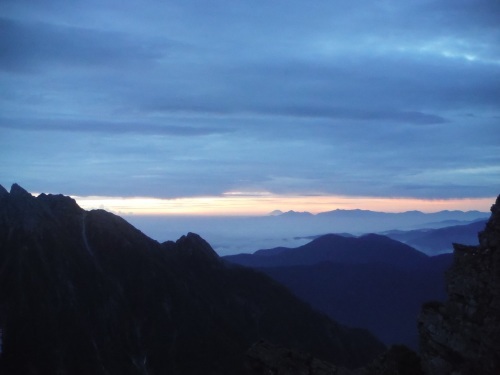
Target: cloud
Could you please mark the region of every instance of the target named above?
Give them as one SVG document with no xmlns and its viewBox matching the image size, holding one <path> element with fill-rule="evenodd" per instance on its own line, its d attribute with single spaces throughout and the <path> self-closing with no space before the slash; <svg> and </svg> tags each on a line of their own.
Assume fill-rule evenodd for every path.
<svg viewBox="0 0 500 375">
<path fill-rule="evenodd" d="M 109 35 L 95 30 L 79 28 L 68 26 L 59 26 L 42 23 L 26 23 L 4 18 L 0 20 L 0 30 L 2 34 L 0 47 L 4 52 L 0 61 L 3 68 L 9 70 L 30 69 L 35 64 L 54 62 L 59 64 L 92 65 L 115 63 L 129 57 L 130 44 L 121 35 Z M 102 41 L 111 37 L 116 38 L 116 44 L 104 44 Z"/>
<path fill-rule="evenodd" d="M 500 163 L 498 127 L 500 87 L 500 31 L 496 1 L 480 0 L 481 7 L 466 1 L 383 2 L 321 1 L 310 3 L 300 0 L 286 2 L 198 1 L 141 2 L 136 0 L 74 3 L 57 0 L 40 2 L 7 0 L 0 3 L 0 143 L 0 174 L 38 191 L 58 191 L 72 194 L 174 196 L 218 195 L 228 191 L 263 191 L 286 194 L 346 194 L 388 196 L 495 196 L 500 182 L 487 168 Z M 463 174 L 464 168 L 478 173 Z"/>
<path fill-rule="evenodd" d="M 140 122 L 119 122 L 92 120 L 79 120 L 71 119 L 67 120 L 61 119 L 48 119 L 24 120 L 4 118 L 0 118 L 0 128 L 26 131 L 41 132 L 73 132 L 115 134 L 121 134 L 134 133 L 146 135 L 166 135 L 186 137 L 198 136 L 214 134 L 222 134 L 230 132 L 230 129 L 210 127 L 205 126 L 201 127 L 173 125 L 165 125 L 154 123 Z"/>
</svg>

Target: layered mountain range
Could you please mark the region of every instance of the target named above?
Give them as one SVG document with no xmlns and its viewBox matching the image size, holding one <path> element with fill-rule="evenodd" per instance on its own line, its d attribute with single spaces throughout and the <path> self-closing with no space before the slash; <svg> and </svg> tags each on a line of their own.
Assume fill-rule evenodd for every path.
<svg viewBox="0 0 500 375">
<path fill-rule="evenodd" d="M 60 195 L 33 196 L 14 183 L 9 192 L 0 186 L 0 373 L 9 375 L 82 374 L 207 374 L 410 375 L 463 375 L 500 374 L 500 196 L 492 208 L 491 218 L 479 236 L 479 246 L 455 245 L 453 265 L 446 274 L 447 301 L 425 303 L 418 320 L 420 356 L 402 346 L 396 346 L 383 353 L 385 346 L 366 330 L 346 327 L 313 310 L 284 287 L 264 274 L 221 259 L 200 236 L 190 233 L 175 242 L 157 243 L 121 218 L 102 210 L 84 211 L 71 198 Z M 372 236 L 356 240 L 377 240 L 384 260 L 375 262 L 381 267 L 398 267 L 409 274 L 427 263 L 427 257 L 382 236 Z M 334 259 L 343 259 L 342 267 L 363 267 L 374 264 L 373 250 L 356 249 L 366 260 L 357 260 L 345 250 L 338 250 Z M 321 267 L 335 264 L 331 258 L 322 263 L 271 265 L 276 269 L 283 267 Z M 290 250 L 276 249 L 263 256 L 277 259 Z M 365 282 L 373 282 L 382 275 L 372 274 Z M 323 241 L 346 241 L 328 235 Z M 308 249 L 319 257 L 325 250 Z"/>
<path fill-rule="evenodd" d="M 297 248 L 277 248 L 257 251 L 253 254 L 242 254 L 223 257 L 227 261 L 255 268 L 270 276 L 287 287 L 302 299 L 339 322 L 350 326 L 367 328 L 388 345 L 395 344 L 404 344 L 417 350 L 418 336 L 415 321 L 422 304 L 429 300 L 444 300 L 446 296 L 445 291 L 444 272 L 451 264 L 453 255 L 447 254 L 435 257 L 430 257 L 405 244 L 382 235 L 372 234 L 356 237 L 346 237 L 341 235 L 329 234 L 317 238 L 305 245 Z"/>
<path fill-rule="evenodd" d="M 470 246 L 454 244 L 454 258 L 452 266 L 446 273 L 446 286 L 448 298 L 445 302 L 430 301 L 423 305 L 418 321 L 420 348 L 420 356 L 402 346 L 393 346 L 385 353 L 367 366 L 353 370 L 340 369 L 330 364 L 316 361 L 305 354 L 263 344 L 259 345 L 251 351 L 252 360 L 258 370 L 254 374 L 306 374 L 315 375 L 326 374 L 351 375 L 499 375 L 500 369 L 500 195 L 491 209 L 492 214 L 485 227 L 479 234 L 479 246 Z"/>
<path fill-rule="evenodd" d="M 331 233 L 348 233 L 357 236 L 369 233 L 381 233 L 395 229 L 407 231 L 414 230 L 422 230 L 422 234 L 433 229 L 468 224 L 477 220 L 487 220 L 489 213 L 474 211 L 443 211 L 432 213 L 426 213 L 415 211 L 396 213 L 379 212 L 367 210 L 334 210 L 313 215 L 307 212 L 287 212 L 276 215 L 243 217 L 166 217 L 133 215 L 125 216 L 128 221 L 155 239 L 167 239 L 176 238 L 183 234 L 186 228 L 203 235 L 220 255 L 229 255 L 252 252 L 258 249 L 282 246 L 289 247 L 296 247 L 306 244 L 314 237 Z M 444 240 L 445 246 L 434 246 L 433 242 L 423 241 L 426 247 L 420 248 L 418 243 L 393 237 L 433 256 L 438 252 L 453 252 L 449 242 Z M 472 233 L 471 239 L 475 239 L 475 233 Z M 430 245 L 429 252 L 427 246 Z"/>
<path fill-rule="evenodd" d="M 246 268 L 229 266 L 222 262 L 207 242 L 192 232 L 175 242 L 157 243 L 119 217 L 102 210 L 86 211 L 80 208 L 73 199 L 60 195 L 41 195 L 34 197 L 17 185 L 13 185 L 9 193 L 0 186 L 0 371 L 4 374 L 228 374 L 245 373 L 245 353 L 252 344 L 261 339 L 297 350 L 305 351 L 337 365 L 353 367 L 366 363 L 383 351 L 384 346 L 366 330 L 347 328 L 314 311 L 285 288 L 264 275 Z"/>
<path fill-rule="evenodd" d="M 429 228 L 405 231 L 399 230 L 394 230 L 383 232 L 384 235 L 407 244 L 423 252 L 428 255 L 435 255 L 453 252 L 453 243 L 458 243 L 466 245 L 474 245 L 478 244 L 477 233 L 483 230 L 487 221 L 481 219 L 468 224 L 454 225 L 441 228 Z"/>
</svg>

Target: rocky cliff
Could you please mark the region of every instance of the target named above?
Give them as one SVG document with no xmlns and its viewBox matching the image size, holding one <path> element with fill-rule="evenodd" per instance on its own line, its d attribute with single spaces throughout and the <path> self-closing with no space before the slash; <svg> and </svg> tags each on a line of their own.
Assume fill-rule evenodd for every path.
<svg viewBox="0 0 500 375">
<path fill-rule="evenodd" d="M 491 209 L 492 214 L 483 231 L 479 233 L 479 246 L 454 245 L 454 264 L 446 274 L 448 299 L 444 304 L 431 302 L 424 305 L 418 321 L 422 362 L 425 373 L 431 375 L 451 374 L 456 375 L 490 374 L 495 375 L 500 374 L 500 195 Z"/>
</svg>

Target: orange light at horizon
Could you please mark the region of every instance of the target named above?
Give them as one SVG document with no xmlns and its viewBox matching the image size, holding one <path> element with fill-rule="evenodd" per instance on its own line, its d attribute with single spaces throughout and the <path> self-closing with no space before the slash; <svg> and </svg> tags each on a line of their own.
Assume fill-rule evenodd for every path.
<svg viewBox="0 0 500 375">
<path fill-rule="evenodd" d="M 178 215 L 193 216 L 255 216 L 266 215 L 277 209 L 284 211 L 306 211 L 314 214 L 337 209 L 361 209 L 386 212 L 401 212 L 415 210 L 426 212 L 435 212 L 445 210 L 458 210 L 467 211 L 471 210 L 488 211 L 496 198 L 433 199 L 400 198 L 349 197 L 345 196 L 313 196 L 261 194 L 246 195 L 238 193 L 230 193 L 222 196 L 185 197 L 168 199 L 162 198 L 132 197 L 105 197 L 93 196 L 85 197 L 77 196 L 73 197 L 81 207 L 88 210 L 101 208 L 123 215 L 157 215 L 174 216 Z"/>
</svg>

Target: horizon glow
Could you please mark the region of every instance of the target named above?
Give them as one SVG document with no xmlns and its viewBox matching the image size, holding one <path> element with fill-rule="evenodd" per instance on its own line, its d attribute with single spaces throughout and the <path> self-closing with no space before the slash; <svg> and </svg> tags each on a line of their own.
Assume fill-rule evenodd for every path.
<svg viewBox="0 0 500 375">
<path fill-rule="evenodd" d="M 491 206 L 495 202 L 495 198 L 431 199 L 404 198 L 356 197 L 325 195 L 310 196 L 300 195 L 276 195 L 269 193 L 253 193 L 249 195 L 239 192 L 235 193 L 227 193 L 221 196 L 182 197 L 169 199 L 149 197 L 116 197 L 94 196 L 72 196 L 83 209 L 104 209 L 120 215 L 165 216 L 257 216 L 268 215 L 275 210 L 288 211 L 309 212 L 313 214 L 339 209 L 348 210 L 359 209 L 386 212 L 400 212 L 416 210 L 428 213 L 446 210 L 456 210 L 467 211 L 474 210 L 488 212 Z"/>
</svg>

